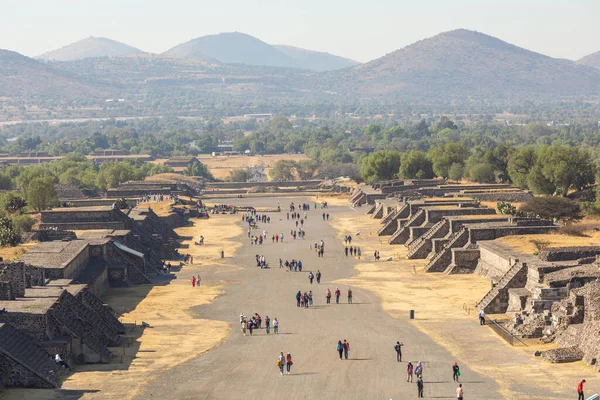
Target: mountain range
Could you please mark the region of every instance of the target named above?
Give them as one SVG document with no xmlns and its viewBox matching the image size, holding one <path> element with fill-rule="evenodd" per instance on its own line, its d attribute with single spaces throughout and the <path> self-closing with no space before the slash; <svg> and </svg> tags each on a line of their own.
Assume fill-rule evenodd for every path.
<svg viewBox="0 0 600 400">
<path fill-rule="evenodd" d="M 120 56 L 89 58 L 86 54 L 97 56 L 102 53 L 74 51 L 60 57 L 67 60 L 79 52 L 78 59 L 70 61 L 39 61 L 12 52 L 2 51 L 0 58 L 0 96 L 18 98 L 34 95 L 61 100 L 77 97 L 87 92 L 87 104 L 103 98 L 107 93 L 137 99 L 140 104 L 146 99 L 168 98 L 174 104 L 193 101 L 204 107 L 207 101 L 216 104 L 224 99 L 237 99 L 241 102 L 284 99 L 304 104 L 328 102 L 343 104 L 377 100 L 387 104 L 478 104 L 485 101 L 491 104 L 520 104 L 525 100 L 555 101 L 597 98 L 600 91 L 600 69 L 593 68 L 595 56 L 589 56 L 577 62 L 550 57 L 524 49 L 479 32 L 459 29 L 422 40 L 367 63 L 360 64 L 325 53 L 321 53 L 285 46 L 273 46 L 245 34 L 231 33 L 202 37 L 179 45 L 161 54 L 140 53 L 137 49 Z M 46 57 L 55 60 L 58 56 Z"/>
</svg>

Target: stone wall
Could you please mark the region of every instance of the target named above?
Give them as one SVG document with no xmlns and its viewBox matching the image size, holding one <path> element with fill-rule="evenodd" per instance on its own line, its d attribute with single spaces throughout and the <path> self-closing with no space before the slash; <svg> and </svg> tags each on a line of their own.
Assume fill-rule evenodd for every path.
<svg viewBox="0 0 600 400">
<path fill-rule="evenodd" d="M 0 353 L 0 386 L 9 387 L 19 387 L 42 388 L 54 388 L 56 386 L 38 376 L 8 356 L 1 352 Z"/>
<path fill-rule="evenodd" d="M 473 273 L 478 263 L 480 257 L 480 253 L 479 249 L 468 249 L 456 248 L 452 250 L 452 265 L 453 267 L 450 273 L 454 274 L 461 273 Z"/>
<path fill-rule="evenodd" d="M 583 258 L 595 257 L 600 254 L 600 246 L 575 246 L 571 247 L 567 247 L 549 248 L 541 250 L 538 255 L 541 260 L 551 262 L 577 260 Z"/>
</svg>

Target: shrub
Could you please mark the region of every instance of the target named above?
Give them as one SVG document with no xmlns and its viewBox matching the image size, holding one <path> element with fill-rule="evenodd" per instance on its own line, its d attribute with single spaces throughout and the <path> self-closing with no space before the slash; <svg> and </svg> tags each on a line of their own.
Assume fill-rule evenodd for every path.
<svg viewBox="0 0 600 400">
<path fill-rule="evenodd" d="M 583 214 L 579 204 L 566 198 L 560 197 L 545 196 L 543 197 L 535 197 L 520 207 L 519 211 L 528 215 L 535 215 L 545 219 L 559 220 L 565 222 L 570 222 L 577 221 L 583 218 Z"/>
<path fill-rule="evenodd" d="M 30 232 L 35 222 L 33 218 L 26 214 L 21 215 L 17 215 L 12 218 L 13 229 L 20 235 L 24 234 L 22 233 Z"/>
<path fill-rule="evenodd" d="M 536 239 L 531 239 L 530 242 L 531 243 L 535 246 L 538 252 L 546 248 L 551 244 L 549 243 L 551 242 L 542 240 Z"/>
</svg>

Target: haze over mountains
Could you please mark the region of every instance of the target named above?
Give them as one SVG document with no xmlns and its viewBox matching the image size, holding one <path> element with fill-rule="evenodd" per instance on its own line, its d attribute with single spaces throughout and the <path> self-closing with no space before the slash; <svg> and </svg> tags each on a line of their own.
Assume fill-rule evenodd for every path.
<svg viewBox="0 0 600 400">
<path fill-rule="evenodd" d="M 577 62 L 553 58 L 518 47 L 482 33 L 460 29 L 419 41 L 368 63 L 352 66 L 352 61 L 331 55 L 282 46 L 273 46 L 245 34 L 233 33 L 202 37 L 179 45 L 159 55 L 138 52 L 122 56 L 41 62 L 10 52 L 10 57 L 0 57 L 0 88 L 6 97 L 19 99 L 28 94 L 62 99 L 76 97 L 88 91 L 88 102 L 99 102 L 106 93 L 136 99 L 140 103 L 147 99 L 168 99 L 167 103 L 195 102 L 203 107 L 208 103 L 215 104 L 224 99 L 245 102 L 290 100 L 305 104 L 315 104 L 322 101 L 355 104 L 364 99 L 398 103 L 437 104 L 477 104 L 484 101 L 491 104 L 521 104 L 524 100 L 547 101 L 598 99 L 600 91 L 600 69 L 593 68 L 593 55 Z M 23 67 L 14 67 L 17 60 Z"/>
<path fill-rule="evenodd" d="M 600 68 L 600 51 L 597 52 L 584 57 L 577 62 L 580 64 L 585 65 L 597 68 Z"/>
<path fill-rule="evenodd" d="M 73 43 L 56 50 L 47 52 L 35 58 L 53 61 L 70 61 L 88 58 L 105 57 L 116 57 L 142 53 L 142 51 L 138 49 L 120 42 L 101 37 L 89 37 Z"/>
<path fill-rule="evenodd" d="M 497 93 L 503 97 L 520 97 L 573 96 L 591 94 L 597 94 L 600 87 L 600 71 L 563 59 L 556 59 L 521 48 L 485 34 L 468 30 L 461 29 L 442 33 L 434 37 L 422 40 L 378 59 L 335 74 L 355 91 L 380 97 L 413 94 L 436 96 L 493 96 Z"/>
</svg>

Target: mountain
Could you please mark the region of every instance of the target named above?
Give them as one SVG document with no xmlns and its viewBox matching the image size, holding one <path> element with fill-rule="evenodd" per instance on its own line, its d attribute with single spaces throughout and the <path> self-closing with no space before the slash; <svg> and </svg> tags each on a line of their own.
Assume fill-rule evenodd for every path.
<svg viewBox="0 0 600 400">
<path fill-rule="evenodd" d="M 239 64 L 296 68 L 297 61 L 278 49 L 256 38 L 246 34 L 236 32 L 205 36 L 194 39 L 179 45 L 161 54 L 166 57 L 177 58 L 195 58 L 202 59 L 206 57 L 218 60 L 227 64 Z"/>
<path fill-rule="evenodd" d="M 558 96 L 577 96 L 596 95 L 600 89 L 600 71 L 566 60 L 553 58 L 521 48 L 485 34 L 467 30 L 461 29 L 443 33 L 420 41 L 375 60 L 348 70 L 336 71 L 325 76 L 321 83 L 322 90 L 335 90 L 338 94 L 409 100 L 413 102 L 420 101 L 452 101 L 469 99 L 473 101 L 503 100 L 518 101 L 525 99 L 546 99 Z"/>
<path fill-rule="evenodd" d="M 115 57 L 144 53 L 138 49 L 122 43 L 107 38 L 91 37 L 73 43 L 56 50 L 50 51 L 39 56 L 37 58 L 45 60 L 60 61 L 70 61 L 88 58 L 109 57 Z"/>
<path fill-rule="evenodd" d="M 300 68 L 317 71 L 328 71 L 346 68 L 358 65 L 359 63 L 353 60 L 341 57 L 324 52 L 313 51 L 291 46 L 281 45 L 275 45 L 274 47 L 291 57 L 297 60 L 297 66 Z"/>
<path fill-rule="evenodd" d="M 44 63 L 12 51 L 0 49 L 0 97 L 6 97 L 16 99 L 38 99 L 45 101 L 52 98 L 57 99 L 55 104 L 59 104 L 61 100 L 74 99 L 87 99 L 105 94 L 104 89 L 100 89 L 92 84 L 86 83 L 77 76 L 69 73 L 52 68 Z"/>
<path fill-rule="evenodd" d="M 600 51 L 584 57 L 577 61 L 578 64 L 584 65 L 597 68 L 600 68 Z"/>
</svg>

